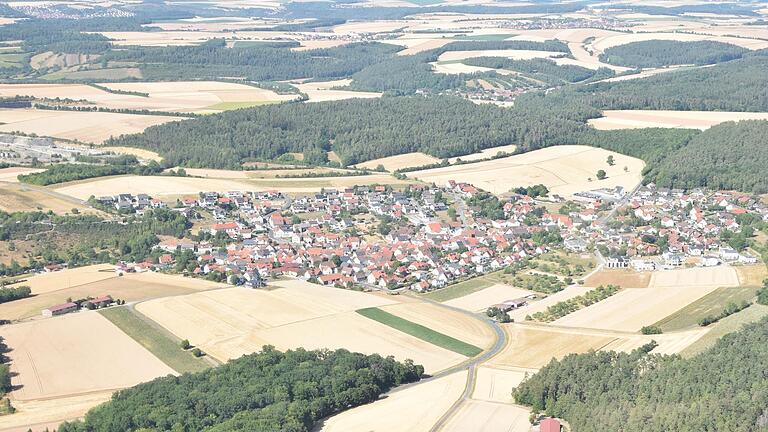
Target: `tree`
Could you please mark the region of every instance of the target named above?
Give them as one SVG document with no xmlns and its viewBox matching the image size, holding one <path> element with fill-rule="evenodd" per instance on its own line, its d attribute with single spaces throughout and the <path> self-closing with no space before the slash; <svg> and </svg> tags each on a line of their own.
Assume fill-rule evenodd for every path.
<svg viewBox="0 0 768 432">
<path fill-rule="evenodd" d="M 202 357 L 204 353 L 202 351 L 200 348 L 193 348 L 191 352 L 196 357 Z"/>
<path fill-rule="evenodd" d="M 447 214 L 452 221 L 456 221 L 457 219 L 457 212 L 455 208 L 453 207 L 449 207 L 447 211 Z"/>
<path fill-rule="evenodd" d="M 190 348 L 191 346 L 191 345 L 188 339 L 185 339 L 180 342 L 181 349 L 186 350 Z"/>
<path fill-rule="evenodd" d="M 607 163 L 609 166 L 613 166 L 615 165 L 615 161 L 613 155 L 609 155 L 607 158 Z"/>
<path fill-rule="evenodd" d="M 597 171 L 596 176 L 598 180 L 603 180 L 608 177 L 607 176 L 606 172 L 603 170 L 601 169 Z"/>
<path fill-rule="evenodd" d="M 662 330 L 659 326 L 649 325 L 650 326 L 645 326 L 641 328 L 641 333 L 645 335 L 662 334 Z"/>
</svg>

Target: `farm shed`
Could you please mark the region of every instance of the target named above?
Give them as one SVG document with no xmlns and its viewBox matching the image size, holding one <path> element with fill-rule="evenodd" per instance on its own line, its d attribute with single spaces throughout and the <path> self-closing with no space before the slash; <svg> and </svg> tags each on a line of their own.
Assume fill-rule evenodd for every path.
<svg viewBox="0 0 768 432">
<path fill-rule="evenodd" d="M 62 304 L 56 305 L 42 310 L 42 317 L 50 317 L 58 315 L 62 315 L 71 312 L 76 311 L 78 308 L 77 304 L 70 302 Z"/>
</svg>

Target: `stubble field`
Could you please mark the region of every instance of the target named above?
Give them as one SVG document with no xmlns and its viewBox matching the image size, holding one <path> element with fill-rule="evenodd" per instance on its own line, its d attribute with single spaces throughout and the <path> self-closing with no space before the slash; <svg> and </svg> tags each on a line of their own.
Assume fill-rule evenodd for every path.
<svg viewBox="0 0 768 432">
<path fill-rule="evenodd" d="M 704 130 L 721 123 L 728 121 L 755 120 L 768 120 L 768 113 L 724 112 L 689 111 L 639 110 L 609 110 L 603 112 L 603 117 L 589 120 L 588 123 L 599 130 L 612 130 L 646 128 L 660 127 L 665 128 L 687 128 Z"/>
</svg>

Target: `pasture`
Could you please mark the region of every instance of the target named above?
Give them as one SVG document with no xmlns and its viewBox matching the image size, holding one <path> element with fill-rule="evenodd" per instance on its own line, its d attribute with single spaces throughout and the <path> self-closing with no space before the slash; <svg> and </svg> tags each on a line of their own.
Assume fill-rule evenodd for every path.
<svg viewBox="0 0 768 432">
<path fill-rule="evenodd" d="M 613 296 L 556 320 L 553 324 L 561 326 L 616 330 L 630 332 L 639 331 L 641 327 L 653 324 L 683 308 L 721 287 L 738 286 L 738 279 L 732 267 L 713 267 L 661 271 L 653 272 L 648 288 L 631 288 L 625 289 Z"/>
<path fill-rule="evenodd" d="M 687 111 L 641 110 L 608 110 L 603 112 L 603 117 L 589 120 L 588 123 L 599 130 L 612 130 L 663 127 L 661 128 L 684 128 L 704 130 L 721 123 L 728 121 L 755 120 L 768 120 L 768 113 Z"/>
<path fill-rule="evenodd" d="M 240 288 L 225 289 L 154 300 L 137 305 L 137 310 L 162 326 L 178 337 L 187 339 L 218 360 L 223 361 L 259 350 L 263 345 L 270 344 L 281 350 L 303 347 L 308 349 L 325 348 L 342 348 L 365 353 L 390 354 L 401 360 L 411 358 L 432 373 L 462 362 L 466 357 L 434 345 L 358 314 L 355 310 L 397 304 L 393 299 L 364 293 L 320 286 L 297 280 L 275 282 L 270 290 L 251 290 Z"/>
<path fill-rule="evenodd" d="M 182 117 L 124 114 L 120 113 L 41 110 L 29 108 L 30 109 L 0 109 L 0 132 L 18 132 L 58 138 L 86 143 L 100 144 L 112 136 L 142 132 L 148 127 L 173 121 L 182 120 Z"/>
<path fill-rule="evenodd" d="M 385 398 L 372 403 L 351 409 L 331 417 L 323 422 L 320 432 L 428 432 L 433 426 L 461 395 L 465 387 L 467 376 L 467 371 L 461 371 L 438 379 L 394 391 Z"/>
<path fill-rule="evenodd" d="M 516 155 L 488 161 L 410 172 L 407 176 L 424 181 L 444 185 L 450 180 L 470 183 L 477 187 L 495 194 L 504 194 L 516 187 L 543 184 L 548 187 L 550 193 L 570 198 L 574 193 L 594 189 L 621 186 L 627 189 L 632 189 L 640 182 L 644 162 L 638 159 L 601 149 L 579 145 L 565 145 L 550 147 Z M 607 179 L 596 181 L 596 172 L 601 169 L 607 172 Z M 616 161 L 615 166 L 609 166 L 606 162 L 608 155 L 613 155 Z"/>
</svg>

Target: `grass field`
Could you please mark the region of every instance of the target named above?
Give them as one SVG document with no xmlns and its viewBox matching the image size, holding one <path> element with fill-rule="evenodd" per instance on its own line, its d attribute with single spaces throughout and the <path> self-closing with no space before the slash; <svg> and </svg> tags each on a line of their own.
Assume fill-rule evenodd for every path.
<svg viewBox="0 0 768 432">
<path fill-rule="evenodd" d="M 690 357 L 699 353 L 711 347 L 724 335 L 737 331 L 744 325 L 758 321 L 768 315 L 768 306 L 754 304 L 748 308 L 720 320 L 702 337 L 679 353 L 685 357 Z"/>
<path fill-rule="evenodd" d="M 201 358 L 196 358 L 189 352 L 182 349 L 179 341 L 167 332 L 162 330 L 134 311 L 127 307 L 117 307 L 101 310 L 100 313 L 126 334 L 135 340 L 167 365 L 179 373 L 198 372 L 208 368 L 212 364 Z"/>
<path fill-rule="evenodd" d="M 356 310 L 359 314 L 430 343 L 457 353 L 470 357 L 480 354 L 482 349 L 449 336 L 435 331 L 429 328 L 404 319 L 375 307 Z"/>
<path fill-rule="evenodd" d="M 474 278 L 461 282 L 424 294 L 423 297 L 434 301 L 443 302 L 468 295 L 489 287 L 497 283 L 492 274 L 487 275 Z"/>
<path fill-rule="evenodd" d="M 756 287 L 721 287 L 654 324 L 660 327 L 666 332 L 687 329 L 693 327 L 697 327 L 700 319 L 705 317 L 719 314 L 726 306 L 729 302 L 740 303 L 743 301 L 749 301 L 755 297 Z"/>
</svg>

